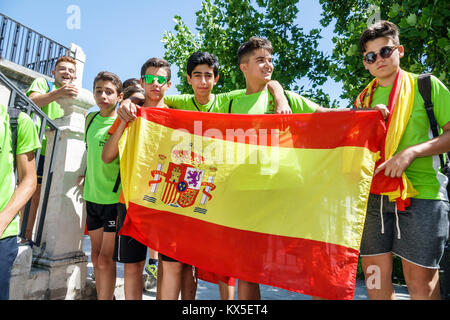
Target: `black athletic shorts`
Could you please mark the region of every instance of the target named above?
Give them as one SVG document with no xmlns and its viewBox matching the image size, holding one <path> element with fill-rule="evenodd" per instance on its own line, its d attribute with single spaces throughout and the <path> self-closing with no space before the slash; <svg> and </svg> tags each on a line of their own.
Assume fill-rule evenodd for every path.
<svg viewBox="0 0 450 320">
<path fill-rule="evenodd" d="M 179 261 L 172 258 L 168 256 L 161 254 L 161 259 L 162 261 L 171 262 L 179 262 Z"/>
<path fill-rule="evenodd" d="M 86 210 L 87 214 L 86 219 L 87 230 L 90 231 L 98 229 L 103 227 L 104 232 L 116 232 L 116 223 L 118 212 L 118 204 L 99 204 L 87 201 L 86 202 Z"/>
<path fill-rule="evenodd" d="M 37 171 L 37 184 L 42 184 L 42 179 L 44 170 L 44 166 L 45 156 L 41 155 L 40 154 L 39 161 Z"/>
<path fill-rule="evenodd" d="M 146 260 L 147 251 L 147 247 L 133 238 L 128 236 L 117 236 L 120 230 L 124 223 L 126 215 L 126 207 L 123 203 L 118 203 L 118 209 L 117 230 L 115 240 L 115 247 L 114 251 L 113 260 L 118 262 L 125 263 L 133 263 L 140 262 Z"/>
</svg>

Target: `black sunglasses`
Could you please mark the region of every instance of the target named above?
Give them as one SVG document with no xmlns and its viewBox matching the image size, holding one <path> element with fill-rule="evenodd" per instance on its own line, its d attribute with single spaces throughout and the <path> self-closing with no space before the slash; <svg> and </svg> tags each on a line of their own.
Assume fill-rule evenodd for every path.
<svg viewBox="0 0 450 320">
<path fill-rule="evenodd" d="M 400 46 L 384 46 L 386 47 L 382 47 L 379 51 L 375 52 L 370 52 L 366 54 L 363 58 L 366 63 L 370 64 L 374 63 L 377 59 L 377 54 L 379 53 L 382 58 L 388 58 L 391 56 L 395 49 L 396 49 Z"/>
</svg>

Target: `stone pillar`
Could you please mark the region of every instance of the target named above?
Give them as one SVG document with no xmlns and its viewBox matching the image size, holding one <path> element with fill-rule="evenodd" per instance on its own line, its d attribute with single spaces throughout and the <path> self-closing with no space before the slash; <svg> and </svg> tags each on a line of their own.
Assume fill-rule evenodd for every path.
<svg viewBox="0 0 450 320">
<path fill-rule="evenodd" d="M 33 246 L 33 268 L 44 270 L 46 281 L 49 288 L 29 288 L 28 294 L 24 299 L 79 299 L 85 285 L 88 259 L 83 250 L 83 240 L 85 221 L 85 212 L 82 199 L 82 188 L 77 185 L 77 178 L 85 173 L 84 160 L 85 149 L 84 138 L 84 116 L 87 110 L 95 104 L 91 91 L 81 88 L 78 96 L 75 100 L 71 99 L 65 99 L 58 101 L 65 112 L 65 117 L 54 120 L 60 130 L 55 153 L 52 179 L 41 242 L 39 247 Z M 49 156 L 53 146 L 55 131 L 47 131 L 47 154 L 44 169 L 44 179 L 42 187 L 40 209 L 44 197 L 50 160 Z M 35 223 L 39 223 L 39 214 Z M 33 284 L 39 283 L 34 279 Z M 44 295 L 42 290 L 47 290 Z"/>
<path fill-rule="evenodd" d="M 70 51 L 75 52 L 76 68 L 76 78 L 73 83 L 79 87 L 80 89 L 82 86 L 82 81 L 84 69 L 84 65 L 86 60 L 86 56 L 82 48 L 75 44 L 73 42 L 70 47 Z"/>
</svg>

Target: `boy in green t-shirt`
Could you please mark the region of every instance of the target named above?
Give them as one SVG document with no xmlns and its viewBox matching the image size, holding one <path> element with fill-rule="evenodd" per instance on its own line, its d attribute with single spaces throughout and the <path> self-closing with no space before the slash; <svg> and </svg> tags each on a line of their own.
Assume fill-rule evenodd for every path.
<svg viewBox="0 0 450 320">
<path fill-rule="evenodd" d="M 274 105 L 274 99 L 271 93 L 268 89 L 268 84 L 271 80 L 273 70 L 272 55 L 273 48 L 269 40 L 257 37 L 252 37 L 241 45 L 238 50 L 238 57 L 240 68 L 244 75 L 246 82 L 246 90 L 245 94 L 231 101 L 222 108 L 221 112 L 228 113 L 257 114 L 262 114 L 273 113 Z M 331 111 L 331 109 L 324 108 L 309 100 L 293 92 L 286 91 L 286 93 L 292 113 L 302 113 L 325 112 Z"/>
<path fill-rule="evenodd" d="M 227 113 L 229 101 L 245 94 L 245 89 L 231 91 L 227 93 L 213 94 L 212 90 L 219 78 L 219 64 L 216 58 L 211 54 L 207 52 L 195 52 L 189 57 L 187 65 L 187 76 L 189 84 L 191 84 L 194 90 L 194 94 L 170 95 L 164 97 L 164 103 L 172 108 L 186 110 L 208 112 Z M 267 88 L 273 96 L 273 102 L 269 113 L 284 114 L 288 114 L 292 113 L 291 108 L 281 85 L 276 80 L 270 80 L 267 84 Z M 136 119 L 136 111 L 139 106 L 128 99 L 123 101 L 117 111 L 120 119 L 127 122 L 132 121 Z M 209 63 L 214 63 L 208 68 Z M 195 68 L 199 69 L 194 71 Z"/>
<path fill-rule="evenodd" d="M 164 103 L 171 107 L 186 110 L 206 112 L 223 112 L 229 101 L 244 94 L 246 90 L 236 90 L 228 93 L 216 94 L 212 94 L 212 90 L 219 78 L 218 70 L 219 66 L 218 59 L 208 52 L 195 52 L 189 58 L 187 62 L 187 78 L 193 89 L 195 95 L 189 94 L 165 96 Z M 287 114 L 292 113 L 280 83 L 271 80 L 268 85 L 269 89 L 276 97 L 274 107 L 271 113 Z M 172 269 L 183 269 L 182 273 L 183 291 L 192 291 L 195 298 L 195 290 L 183 290 L 192 287 L 189 275 L 193 272 L 188 269 L 192 266 L 183 265 L 176 261 L 167 259 L 164 255 L 162 260 L 166 259 L 165 265 L 172 267 Z M 228 277 L 217 276 L 221 298 L 225 299 L 234 297 L 234 286 Z M 118 109 L 119 118 L 132 122 L 135 118 L 136 105 L 130 101 L 124 101 Z M 178 297 L 178 293 L 179 289 L 170 290 L 176 294 L 172 298 Z M 172 276 L 172 278 L 178 278 L 178 276 Z M 180 273 L 179 270 L 173 274 Z"/>
<path fill-rule="evenodd" d="M 273 49 L 270 41 L 266 39 L 258 37 L 251 37 L 248 41 L 244 42 L 238 49 L 238 57 L 240 68 L 244 75 L 246 82 L 246 94 L 232 100 L 228 104 L 222 107 L 222 112 L 229 113 L 256 114 L 260 114 L 273 113 L 274 100 L 267 88 L 267 85 L 271 79 L 274 66 L 272 62 L 272 53 Z M 293 92 L 286 91 L 287 96 L 293 113 L 304 113 L 325 112 L 334 111 L 334 110 L 321 107 L 315 103 Z M 242 280 L 238 280 L 238 299 L 249 300 L 247 299 L 255 300 L 260 298 L 259 284 Z"/>
<path fill-rule="evenodd" d="M 228 93 L 216 94 L 212 94 L 213 88 L 219 79 L 219 62 L 215 56 L 207 52 L 195 52 L 188 58 L 187 65 L 187 77 L 188 83 L 193 87 L 194 95 L 189 94 L 168 96 L 165 97 L 165 103 L 172 107 L 189 110 L 204 112 L 218 112 L 221 105 L 225 104 L 231 99 L 244 94 L 245 90 L 236 90 Z M 220 296 L 222 300 L 229 300 L 234 298 L 234 279 L 228 277 L 207 273 L 208 278 L 214 278 L 218 282 Z M 205 270 L 198 270 L 198 274 L 201 279 L 204 274 Z"/>
<path fill-rule="evenodd" d="M 385 151 L 385 157 L 375 170 L 360 249 L 367 290 L 371 299 L 394 299 L 395 295 L 391 279 L 394 254 L 401 257 L 404 275 L 411 299 L 439 299 L 439 264 L 448 235 L 448 200 L 446 188 L 448 179 L 440 170 L 439 154 L 450 151 L 450 92 L 436 77 L 431 76 L 433 110 L 438 124 L 443 132 L 439 137 L 432 138 L 429 122 L 421 95 L 418 90 L 417 75 L 408 73 L 400 68 L 400 60 L 405 54 L 405 50 L 399 41 L 399 33 L 396 25 L 387 21 L 379 21 L 365 30 L 360 39 L 360 49 L 365 67 L 375 78 L 356 100 L 355 105 L 370 108 L 377 106 L 385 109 L 384 113 L 389 114 Z M 398 209 L 398 197 L 396 202 L 390 202 L 383 187 L 378 189 L 376 179 L 386 179 L 393 178 L 411 182 L 404 184 L 406 190 L 410 190 L 409 207 L 406 201 L 405 212 Z"/>
<path fill-rule="evenodd" d="M 114 257 L 116 261 L 125 263 L 124 271 L 125 281 L 125 299 L 142 299 L 142 274 L 144 267 L 147 251 L 147 247 L 129 236 L 118 236 L 116 239 L 116 251 Z M 144 89 L 145 93 L 145 99 L 142 107 L 146 107 L 167 108 L 164 102 L 164 95 L 171 85 L 170 78 L 171 74 L 170 70 L 170 66 L 166 60 L 157 58 L 152 58 L 147 60 L 141 68 L 141 85 Z M 172 265 L 170 257 L 164 257 L 163 260 L 161 291 L 157 287 L 157 299 L 178 299 L 179 287 L 177 284 L 181 277 L 175 275 L 181 272 L 176 264 Z M 102 155 L 102 160 L 107 163 L 112 161 L 119 155 L 118 143 L 126 127 L 126 122 L 118 118 L 109 131 L 110 137 L 103 148 Z M 123 205 L 123 209 L 119 211 L 117 231 L 119 231 L 126 217 L 126 210 Z M 190 300 L 195 298 L 195 289 L 182 297 Z M 158 267 L 158 281 L 160 281 L 160 276 L 161 264 Z M 191 283 L 195 284 L 191 270 Z"/>
<path fill-rule="evenodd" d="M 109 138 L 108 131 L 116 118 L 116 106 L 122 99 L 123 94 L 122 83 L 118 76 L 110 72 L 103 71 L 99 73 L 94 80 L 93 88 L 95 101 L 100 110 L 92 119 L 86 134 L 85 140 L 87 145 L 87 162 L 84 186 L 83 197 L 86 202 L 86 224 L 91 243 L 91 258 L 93 263 L 96 282 L 97 300 L 113 300 L 116 276 L 116 266 L 113 257 L 120 188 L 116 186 L 119 169 L 119 159 L 115 158 L 112 162 L 108 163 L 101 161 L 103 146 Z"/>
<path fill-rule="evenodd" d="M 48 117 L 53 120 L 64 116 L 64 111 L 57 102 L 58 99 L 67 98 L 75 98 L 78 93 L 78 88 L 72 83 L 76 78 L 76 63 L 74 59 L 70 57 L 64 56 L 58 59 L 52 72 L 54 78 L 54 82 L 49 82 L 44 78 L 38 78 L 33 81 L 26 93 L 26 94 L 37 106 L 41 108 Z M 43 173 L 46 150 L 46 138 L 44 135 L 37 171 L 38 183 L 32 199 L 25 235 L 25 239 L 31 239 L 32 232 L 36 215 L 37 209 L 39 203 L 41 190 L 41 184 Z"/>
<path fill-rule="evenodd" d="M 41 146 L 35 127 L 29 116 L 24 113 L 20 113 L 18 118 L 16 156 L 13 154 L 9 116 L 6 106 L 0 105 L 0 180 L 2 181 L 0 185 L 0 300 L 9 300 L 9 292 L 11 269 L 18 252 L 17 241 L 17 236 L 19 232 L 19 225 L 18 212 L 28 201 L 31 197 L 36 187 L 36 179 L 35 158 L 34 151 Z M 14 155 L 16 158 L 18 176 L 18 184 L 16 188 L 15 184 L 14 171 Z"/>
<path fill-rule="evenodd" d="M 217 83 L 219 79 L 219 62 L 215 56 L 207 52 L 195 52 L 188 58 L 187 65 L 187 78 L 188 82 L 193 88 L 194 94 L 171 95 L 165 96 L 164 101 L 169 107 L 179 109 L 206 112 L 223 112 L 224 107 L 228 105 L 229 101 L 245 94 L 245 89 L 231 91 L 226 93 L 214 94 L 212 92 L 213 88 Z M 275 98 L 275 110 L 271 113 L 286 114 L 291 113 L 291 109 L 280 85 L 277 81 L 271 80 L 268 84 L 268 88 Z"/>
</svg>

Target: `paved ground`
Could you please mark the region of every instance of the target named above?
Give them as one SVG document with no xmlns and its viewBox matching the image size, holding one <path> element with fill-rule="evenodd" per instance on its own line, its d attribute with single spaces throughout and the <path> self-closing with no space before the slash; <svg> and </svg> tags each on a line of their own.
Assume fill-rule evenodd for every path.
<svg viewBox="0 0 450 320">
<path fill-rule="evenodd" d="M 311 300 L 310 296 L 305 295 L 274 287 L 263 285 L 261 285 L 261 296 L 263 300 Z M 196 296 L 196 300 L 219 300 L 220 298 L 217 285 L 199 279 Z M 123 264 L 119 263 L 117 265 L 117 277 L 115 297 L 119 300 L 124 300 L 123 287 Z M 354 300 L 368 300 L 367 292 L 363 280 L 357 280 L 355 289 Z M 395 285 L 396 298 L 399 300 L 409 300 L 408 290 L 406 286 Z M 84 241 L 84 251 L 89 258 L 88 269 L 88 274 L 93 273 L 93 268 L 90 256 L 90 241 L 88 236 L 85 236 Z M 156 295 L 156 291 L 154 288 L 152 291 L 143 293 L 143 300 L 155 300 Z"/>
</svg>

